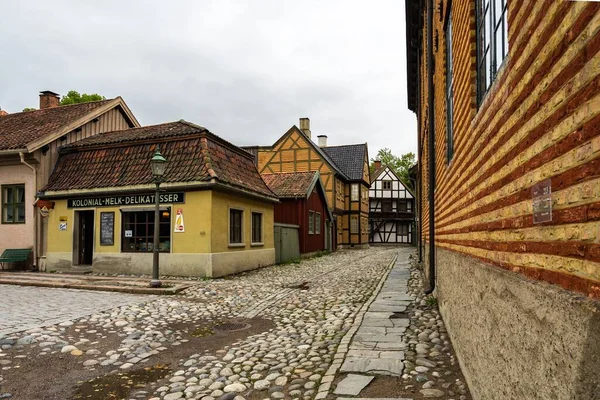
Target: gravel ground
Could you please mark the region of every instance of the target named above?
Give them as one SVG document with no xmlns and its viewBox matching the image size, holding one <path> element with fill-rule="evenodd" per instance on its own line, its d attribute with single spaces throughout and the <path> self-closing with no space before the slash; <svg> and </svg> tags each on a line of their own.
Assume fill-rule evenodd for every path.
<svg viewBox="0 0 600 400">
<path fill-rule="evenodd" d="M 140 301 L 51 325 L 0 336 L 0 398 L 28 399 L 117 398 L 173 400 L 183 398 L 231 400 L 272 398 L 311 399 L 334 355 L 341 339 L 352 325 L 356 313 L 368 298 L 398 252 L 398 248 L 373 248 L 368 250 L 343 251 L 295 264 L 269 267 L 225 279 L 199 281 L 180 295 L 168 297 L 141 297 Z M 219 331 L 219 325 L 234 322 L 236 331 Z M 29 371 L 28 379 L 21 379 L 23 371 Z M 36 388 L 35 397 L 31 397 L 32 386 Z"/>
</svg>

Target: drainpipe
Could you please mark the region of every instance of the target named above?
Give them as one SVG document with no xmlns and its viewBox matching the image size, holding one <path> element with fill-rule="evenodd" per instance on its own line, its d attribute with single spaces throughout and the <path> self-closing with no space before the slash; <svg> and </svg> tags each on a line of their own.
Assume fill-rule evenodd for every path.
<svg viewBox="0 0 600 400">
<path fill-rule="evenodd" d="M 33 256 L 34 262 L 37 267 L 38 263 L 38 258 L 37 260 L 38 252 L 38 236 L 37 238 L 38 229 L 37 225 L 38 221 L 37 213 L 35 212 L 35 208 L 34 206 L 33 219 L 34 217 L 33 224 L 33 238 L 34 242 L 33 247 Z M 31 169 L 33 173 L 33 185 L 34 193 L 37 193 L 37 177 L 36 168 L 29 164 L 25 161 L 25 157 L 23 152 L 19 152 L 20 159 L 21 163 Z"/>
<path fill-rule="evenodd" d="M 435 225 L 434 221 L 435 213 L 434 199 L 435 177 L 435 141 L 434 106 L 433 73 L 433 0 L 428 0 L 427 9 L 427 62 L 428 84 L 428 154 L 428 161 L 429 175 L 428 179 L 429 225 L 429 287 L 425 290 L 425 294 L 431 294 L 435 288 Z"/>
</svg>

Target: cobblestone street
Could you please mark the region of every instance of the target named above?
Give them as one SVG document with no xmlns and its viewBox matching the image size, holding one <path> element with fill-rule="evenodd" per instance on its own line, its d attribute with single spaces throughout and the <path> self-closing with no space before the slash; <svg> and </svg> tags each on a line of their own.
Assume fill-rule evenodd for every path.
<svg viewBox="0 0 600 400">
<path fill-rule="evenodd" d="M 423 359 L 451 351 L 443 330 L 431 329 L 431 318 L 443 327 L 441 320 L 429 311 L 415 314 L 415 298 L 421 295 L 410 293 L 409 248 L 372 248 L 368 250 L 345 251 L 292 264 L 269 267 L 225 279 L 203 280 L 176 296 L 152 296 L 13 286 L 2 287 L 4 307 L 0 337 L 0 398 L 27 399 L 167 399 L 193 398 L 206 400 L 279 399 L 336 398 L 333 390 L 346 371 L 340 365 L 352 365 L 363 356 L 376 356 L 357 348 L 357 340 L 368 343 L 369 335 L 375 333 L 381 343 L 372 344 L 377 348 L 377 368 L 362 371 L 359 366 L 350 370 L 397 379 L 392 395 L 378 395 L 369 397 L 402 397 L 394 394 L 415 393 L 414 398 L 422 398 L 420 382 L 429 382 L 425 388 L 442 389 L 435 361 L 427 360 L 429 367 L 422 367 Z M 417 319 L 414 323 L 407 314 L 395 319 L 389 317 L 399 305 Z M 449 398 L 443 390 L 432 390 L 429 397 Z M 425 329 L 429 343 L 417 347 Z M 14 324 L 18 318 L 24 324 L 20 328 Z M 404 358 L 418 358 L 415 365 Z M 431 382 L 426 371 L 433 372 Z M 418 318 L 425 319 L 421 328 Z M 458 386 L 465 393 L 464 383 Z"/>
</svg>

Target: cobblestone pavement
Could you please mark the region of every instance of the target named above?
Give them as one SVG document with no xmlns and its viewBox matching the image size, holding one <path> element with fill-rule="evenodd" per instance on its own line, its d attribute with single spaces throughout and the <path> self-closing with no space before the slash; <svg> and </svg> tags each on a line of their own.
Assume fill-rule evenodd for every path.
<svg viewBox="0 0 600 400">
<path fill-rule="evenodd" d="M 397 255 L 407 258 L 412 248 L 374 248 L 367 250 L 344 251 L 294 264 L 269 267 L 225 279 L 202 281 L 178 295 L 166 297 L 137 296 L 112 293 L 88 293 L 79 301 L 67 298 L 58 301 L 66 320 L 53 326 L 38 327 L 0 336 L 0 392 L 0 397 L 8 390 L 18 368 L 25 369 L 31 360 L 58 357 L 72 364 L 72 368 L 92 373 L 99 377 L 148 369 L 159 356 L 184 348 L 191 338 L 186 330 L 178 327 L 210 323 L 214 324 L 256 317 L 272 321 L 274 328 L 239 340 L 214 351 L 194 347 L 170 369 L 168 374 L 155 382 L 131 390 L 129 398 L 174 400 L 182 398 L 233 400 L 270 398 L 311 399 L 317 395 L 323 377 L 334 362 L 338 346 L 353 325 L 356 316 L 365 302 L 370 299 Z M 37 312 L 24 307 L 24 321 Z M 72 292 L 66 290 L 46 289 L 53 293 Z M 41 290 L 11 286 L 12 290 Z M 96 399 L 109 398 L 100 391 Z M 101 297 L 90 301 L 90 295 Z M 117 336 L 115 344 L 108 340 Z M 82 312 L 81 306 L 91 307 Z M 15 390 L 13 398 L 20 398 Z"/>
<path fill-rule="evenodd" d="M 5 285 L 0 285 L 1 300 L 0 317 L 0 334 L 7 334 L 39 327 L 51 325 L 81 317 L 108 309 L 140 301 L 141 296 L 115 293 L 111 294 L 81 290 L 59 289 Z"/>
</svg>

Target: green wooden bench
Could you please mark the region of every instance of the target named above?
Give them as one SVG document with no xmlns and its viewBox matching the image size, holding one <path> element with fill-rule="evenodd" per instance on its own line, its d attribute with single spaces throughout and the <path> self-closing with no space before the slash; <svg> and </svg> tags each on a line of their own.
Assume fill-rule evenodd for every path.
<svg viewBox="0 0 600 400">
<path fill-rule="evenodd" d="M 4 263 L 8 263 L 23 262 L 27 260 L 32 250 L 33 249 L 27 248 L 23 249 L 5 249 L 0 258 L 0 265 L 3 270 L 4 268 Z"/>
</svg>

